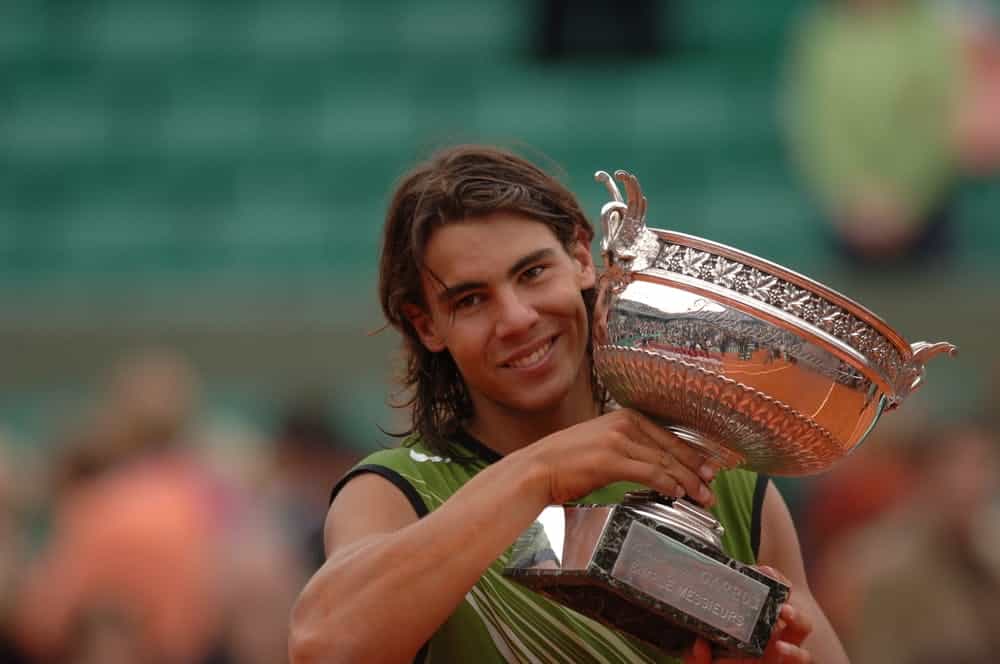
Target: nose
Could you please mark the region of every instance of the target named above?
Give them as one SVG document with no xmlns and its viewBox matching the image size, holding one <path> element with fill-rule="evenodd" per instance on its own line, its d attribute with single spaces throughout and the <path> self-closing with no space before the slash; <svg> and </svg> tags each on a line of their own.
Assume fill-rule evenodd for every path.
<svg viewBox="0 0 1000 664">
<path fill-rule="evenodd" d="M 531 302 L 525 299 L 522 294 L 513 289 L 508 289 L 497 297 L 496 332 L 497 336 L 504 337 L 514 335 L 529 330 L 539 318 L 538 313 Z"/>
</svg>

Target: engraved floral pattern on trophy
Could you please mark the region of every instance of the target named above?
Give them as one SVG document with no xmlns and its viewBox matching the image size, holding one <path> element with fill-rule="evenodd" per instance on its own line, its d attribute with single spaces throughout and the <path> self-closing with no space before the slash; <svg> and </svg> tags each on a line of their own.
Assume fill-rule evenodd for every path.
<svg viewBox="0 0 1000 664">
<path fill-rule="evenodd" d="M 871 327 L 841 308 L 792 284 L 748 265 L 703 251 L 664 242 L 652 267 L 697 278 L 734 291 L 778 308 L 830 334 L 851 346 L 880 368 L 900 393 L 911 383 L 915 374 L 904 363 L 899 353 L 888 340 Z"/>
</svg>

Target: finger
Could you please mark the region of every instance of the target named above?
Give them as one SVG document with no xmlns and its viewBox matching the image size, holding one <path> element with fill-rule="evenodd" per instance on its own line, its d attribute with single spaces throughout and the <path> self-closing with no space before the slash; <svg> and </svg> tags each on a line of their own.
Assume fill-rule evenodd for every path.
<svg viewBox="0 0 1000 664">
<path fill-rule="evenodd" d="M 677 498 L 689 496 L 707 507 L 714 503 L 714 493 L 691 472 L 676 462 L 667 452 L 630 441 L 630 451 L 625 455 L 637 464 L 631 467 L 632 475 L 628 478 L 655 490 L 662 495 Z"/>
<path fill-rule="evenodd" d="M 798 607 L 790 603 L 786 603 L 782 605 L 779 613 L 780 619 L 786 624 L 780 634 L 781 641 L 797 645 L 801 644 L 813 631 L 813 623 L 811 617 L 804 611 Z"/>
<path fill-rule="evenodd" d="M 656 453 L 655 462 L 668 474 L 684 487 L 684 493 L 706 506 L 711 505 L 714 501 L 714 495 L 707 483 L 690 466 L 697 468 L 701 465 L 701 460 L 697 453 L 692 451 L 685 443 L 666 431 L 649 423 L 650 427 L 638 426 L 635 433 L 635 439 Z M 683 456 L 684 460 L 677 457 Z"/>
<path fill-rule="evenodd" d="M 692 470 L 697 470 L 708 461 L 702 452 L 677 437 L 673 432 L 652 420 L 638 411 L 630 409 L 622 409 L 630 416 L 628 420 L 646 436 L 656 441 L 660 447 L 667 447 L 675 451 L 675 455 L 679 461 Z"/>
<path fill-rule="evenodd" d="M 705 458 L 705 464 L 711 471 L 713 477 L 726 467 L 724 462 L 718 457 L 709 456 Z"/>
<path fill-rule="evenodd" d="M 664 463 L 664 453 L 654 446 L 637 442 L 629 438 L 624 438 L 622 451 L 628 458 L 646 466 L 643 470 L 638 472 L 643 473 L 643 478 L 637 481 L 665 495 L 680 498 L 687 494 L 687 489 L 669 469 Z"/>
<path fill-rule="evenodd" d="M 708 485 L 694 472 L 682 464 L 668 451 L 662 451 L 660 464 L 664 472 L 670 476 L 683 487 L 685 494 L 707 507 L 714 504 L 714 494 Z"/>
<path fill-rule="evenodd" d="M 714 493 L 709 485 L 698 472 L 696 472 L 678 459 L 675 453 L 677 448 L 652 440 L 648 443 L 659 451 L 659 464 L 663 470 L 677 481 L 683 488 L 686 495 L 706 506 L 711 506 L 715 501 Z"/>
<path fill-rule="evenodd" d="M 686 490 L 674 477 L 667 473 L 660 467 L 644 461 L 639 461 L 632 459 L 623 459 L 618 469 L 621 480 L 632 481 L 643 485 L 665 496 L 680 497 L 686 494 Z"/>
<path fill-rule="evenodd" d="M 781 572 L 775 568 L 767 565 L 760 565 L 755 568 L 759 571 L 791 588 L 793 583 Z"/>
<path fill-rule="evenodd" d="M 649 438 L 656 442 L 658 446 L 671 452 L 676 459 L 688 468 L 697 472 L 702 466 L 706 465 L 706 459 L 700 451 L 682 440 L 671 432 L 637 411 L 630 411 L 634 416 L 632 420 L 641 431 Z"/>
</svg>

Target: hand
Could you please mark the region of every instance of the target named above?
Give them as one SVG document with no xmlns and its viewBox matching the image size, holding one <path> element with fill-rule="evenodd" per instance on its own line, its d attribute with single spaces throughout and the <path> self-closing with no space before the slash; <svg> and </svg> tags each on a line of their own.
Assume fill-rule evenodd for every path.
<svg viewBox="0 0 1000 664">
<path fill-rule="evenodd" d="M 700 636 L 695 642 L 691 650 L 683 659 L 684 664 L 810 664 L 814 661 L 811 654 L 801 646 L 813 629 L 812 623 L 805 611 L 790 601 L 782 605 L 768 644 L 761 658 L 725 658 L 713 660 L 709 643 Z M 781 581 L 787 585 L 789 580 L 772 567 L 760 566 L 759 570 Z"/>
<path fill-rule="evenodd" d="M 709 461 L 697 450 L 638 412 L 630 409 L 621 409 L 554 433 L 525 448 L 523 452 L 543 464 L 547 477 L 551 504 L 560 504 L 574 500 L 616 481 L 630 481 L 637 482 L 666 496 L 680 497 L 686 495 L 708 507 L 715 501 L 708 484 L 718 471 L 717 465 Z"/>
</svg>

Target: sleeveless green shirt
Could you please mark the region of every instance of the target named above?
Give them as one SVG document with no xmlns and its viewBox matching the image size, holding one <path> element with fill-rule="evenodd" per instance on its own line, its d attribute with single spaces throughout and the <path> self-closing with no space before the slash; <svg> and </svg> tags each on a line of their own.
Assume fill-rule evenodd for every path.
<svg viewBox="0 0 1000 664">
<path fill-rule="evenodd" d="M 588 663 L 677 662 L 651 646 L 590 619 L 502 577 L 512 551 L 509 547 L 487 570 L 459 606 L 418 654 L 417 661 L 427 664 L 462 662 L 501 664 L 505 662 Z M 376 473 L 391 482 L 404 493 L 420 518 L 440 506 L 476 474 L 501 456 L 464 433 L 452 442 L 449 455 L 443 457 L 425 447 L 418 439 L 409 439 L 403 447 L 378 451 L 368 456 L 342 478 L 333 489 L 332 501 L 349 480 L 361 473 Z M 745 470 L 722 471 L 712 484 L 717 499 L 712 511 L 725 528 L 723 547 L 730 556 L 744 563 L 755 563 L 759 535 L 760 511 L 767 478 Z M 620 502 L 625 492 L 642 487 L 624 482 L 610 485 L 579 500 L 580 504 L 610 504 Z"/>
</svg>

